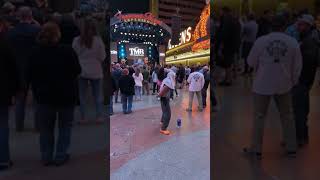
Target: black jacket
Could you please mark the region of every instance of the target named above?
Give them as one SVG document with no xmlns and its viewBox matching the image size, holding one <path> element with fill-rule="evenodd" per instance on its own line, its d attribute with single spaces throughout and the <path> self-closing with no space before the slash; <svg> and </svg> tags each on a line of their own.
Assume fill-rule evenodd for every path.
<svg viewBox="0 0 320 180">
<path fill-rule="evenodd" d="M 0 106 L 7 106 L 11 104 L 12 97 L 15 95 L 18 89 L 18 73 L 16 64 L 13 51 L 12 50 L 9 45 L 8 41 L 0 35 L 0 80 L 1 84 L 0 93 Z"/>
<path fill-rule="evenodd" d="M 133 77 L 129 75 L 124 75 L 120 77 L 119 82 L 119 86 L 121 93 L 122 94 L 126 95 L 130 96 L 128 95 L 133 95 L 135 94 L 134 91 L 135 82 Z"/>
<path fill-rule="evenodd" d="M 300 45 L 302 56 L 303 62 L 303 66 L 299 81 L 300 83 L 305 85 L 309 88 L 311 88 L 314 82 L 318 65 L 319 53 L 319 39 L 316 39 L 318 38 L 314 36 L 313 30 L 309 32 L 301 35 L 301 40 Z"/>
<path fill-rule="evenodd" d="M 36 48 L 31 57 L 29 63 L 28 73 L 34 91 L 34 95 L 36 100 L 38 104 L 50 105 L 55 106 L 72 106 L 76 104 L 77 100 L 77 93 L 78 77 L 81 72 L 81 67 L 79 63 L 77 55 L 71 47 L 56 45 L 52 46 L 40 46 Z"/>
</svg>

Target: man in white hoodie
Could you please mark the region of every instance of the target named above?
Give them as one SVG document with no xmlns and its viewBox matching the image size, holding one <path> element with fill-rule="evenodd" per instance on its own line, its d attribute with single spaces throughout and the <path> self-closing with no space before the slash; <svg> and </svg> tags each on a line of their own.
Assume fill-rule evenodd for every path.
<svg viewBox="0 0 320 180">
<path fill-rule="evenodd" d="M 205 81 L 204 78 L 203 74 L 199 72 L 199 67 L 196 71 L 190 74 L 187 81 L 189 84 L 189 105 L 186 111 L 190 112 L 192 111 L 192 107 L 194 95 L 195 93 L 198 99 L 199 106 L 198 108 L 200 112 L 203 111 L 203 106 L 201 90 L 203 89 Z"/>
<path fill-rule="evenodd" d="M 298 42 L 293 38 L 285 34 L 284 31 L 285 19 L 281 16 L 276 16 L 273 20 L 273 32 L 267 35 L 260 37 L 255 43 L 248 58 L 248 62 L 249 66 L 253 67 L 256 73 L 253 84 L 254 108 L 254 121 L 251 147 L 247 148 L 244 148 L 244 152 L 257 157 L 260 159 L 262 154 L 263 134 L 264 126 L 268 108 L 271 99 L 274 99 L 279 110 L 283 131 L 283 137 L 286 145 L 287 155 L 291 157 L 296 155 L 296 141 L 295 122 L 293 116 L 291 96 L 291 90 L 298 82 L 302 66 L 302 58 L 300 48 Z"/>
</svg>

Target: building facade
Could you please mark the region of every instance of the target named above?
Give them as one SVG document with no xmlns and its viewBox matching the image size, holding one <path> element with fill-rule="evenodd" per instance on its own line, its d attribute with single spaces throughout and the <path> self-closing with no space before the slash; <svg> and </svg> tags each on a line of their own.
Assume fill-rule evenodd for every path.
<svg viewBox="0 0 320 180">
<path fill-rule="evenodd" d="M 182 18 L 182 20 L 181 25 L 182 29 L 186 29 L 188 27 L 194 27 L 198 22 L 200 18 L 200 15 L 202 11 L 206 4 L 206 0 L 150 0 L 150 9 L 153 14 L 166 24 L 171 27 L 172 25 L 171 19 L 173 14 L 176 14 L 178 7 L 179 13 L 179 14 Z"/>
</svg>

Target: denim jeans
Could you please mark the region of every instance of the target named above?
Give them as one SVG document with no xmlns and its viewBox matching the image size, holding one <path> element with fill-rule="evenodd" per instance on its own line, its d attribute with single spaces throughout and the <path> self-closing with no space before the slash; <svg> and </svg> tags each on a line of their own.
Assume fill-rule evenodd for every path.
<svg viewBox="0 0 320 180">
<path fill-rule="evenodd" d="M 0 165 L 8 165 L 8 164 L 10 160 L 9 141 L 9 122 L 8 124 L 9 118 L 9 108 L 7 107 L 0 107 Z"/>
<path fill-rule="evenodd" d="M 122 94 L 122 101 L 123 113 L 131 112 L 132 110 L 133 95 L 126 95 Z"/>
<path fill-rule="evenodd" d="M 135 86 L 135 97 L 140 99 L 141 101 L 142 97 L 142 87 L 138 86 Z"/>
<path fill-rule="evenodd" d="M 85 109 L 86 104 L 87 90 L 89 83 L 90 83 L 95 103 L 96 109 L 96 114 L 97 118 L 101 117 L 102 116 L 103 108 L 103 103 L 102 84 L 102 79 L 90 79 L 80 78 L 79 81 L 79 90 L 80 104 L 80 108 L 81 116 L 84 120 L 86 113 L 86 107 Z"/>
<path fill-rule="evenodd" d="M 167 130 L 167 128 L 169 125 L 171 117 L 171 113 L 170 102 L 169 98 L 165 97 L 161 97 L 160 101 L 161 101 L 162 116 L 161 120 L 162 124 L 161 130 Z"/>
<path fill-rule="evenodd" d="M 108 104 L 109 108 L 108 107 L 109 114 L 113 114 L 113 96 L 110 96 L 109 102 L 109 106 Z"/>
<path fill-rule="evenodd" d="M 38 116 L 40 124 L 40 145 L 41 157 L 43 161 L 62 160 L 68 156 L 68 150 L 70 145 L 71 137 L 72 125 L 74 118 L 74 106 L 68 107 L 55 107 L 47 105 L 38 105 L 38 111 L 39 115 Z M 55 123 L 58 119 L 58 138 L 57 143 L 55 143 Z M 55 153 L 55 158 L 54 156 Z"/>
<path fill-rule="evenodd" d="M 310 110 L 310 99 L 309 94 L 310 88 L 302 84 L 298 84 L 298 85 L 294 87 L 292 91 L 293 95 L 292 99 L 293 103 L 293 109 L 295 118 L 296 126 L 296 130 L 297 140 L 298 142 L 302 141 L 306 141 L 309 139 L 308 136 L 308 124 L 307 126 L 309 112 Z"/>
</svg>

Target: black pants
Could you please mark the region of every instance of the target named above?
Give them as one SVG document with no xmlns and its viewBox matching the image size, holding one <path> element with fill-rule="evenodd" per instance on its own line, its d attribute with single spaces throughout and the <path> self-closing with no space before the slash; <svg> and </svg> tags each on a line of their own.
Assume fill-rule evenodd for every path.
<svg viewBox="0 0 320 180">
<path fill-rule="evenodd" d="M 293 88 L 293 108 L 295 119 L 296 125 L 296 129 L 297 141 L 299 142 L 308 141 L 308 124 L 307 126 L 309 112 L 310 110 L 310 99 L 309 94 L 310 88 L 302 84 L 299 84 Z"/>
<path fill-rule="evenodd" d="M 70 145 L 71 137 L 72 124 L 74 119 L 74 106 L 66 107 L 57 107 L 46 105 L 38 105 L 38 111 L 39 115 L 38 116 L 40 124 L 40 148 L 42 156 L 42 161 L 62 160 L 68 156 L 67 153 Z M 55 141 L 55 123 L 58 118 L 58 136 L 57 143 Z M 55 149 L 55 144 L 57 144 L 56 147 Z M 55 153 L 55 158 L 54 156 Z"/>
<path fill-rule="evenodd" d="M 207 89 L 203 88 L 201 93 L 202 95 L 202 99 L 203 105 L 204 107 L 208 104 L 206 102 L 207 96 Z"/>
<path fill-rule="evenodd" d="M 164 130 L 167 130 L 167 128 L 169 125 L 171 117 L 171 116 L 170 100 L 169 99 L 165 97 L 161 97 L 160 102 L 161 100 L 162 116 L 161 120 L 163 124 L 162 123 L 162 128 L 160 129 Z"/>
<path fill-rule="evenodd" d="M 154 94 L 156 89 L 158 93 L 159 90 L 159 87 L 156 82 L 153 82 L 153 92 Z"/>
</svg>

